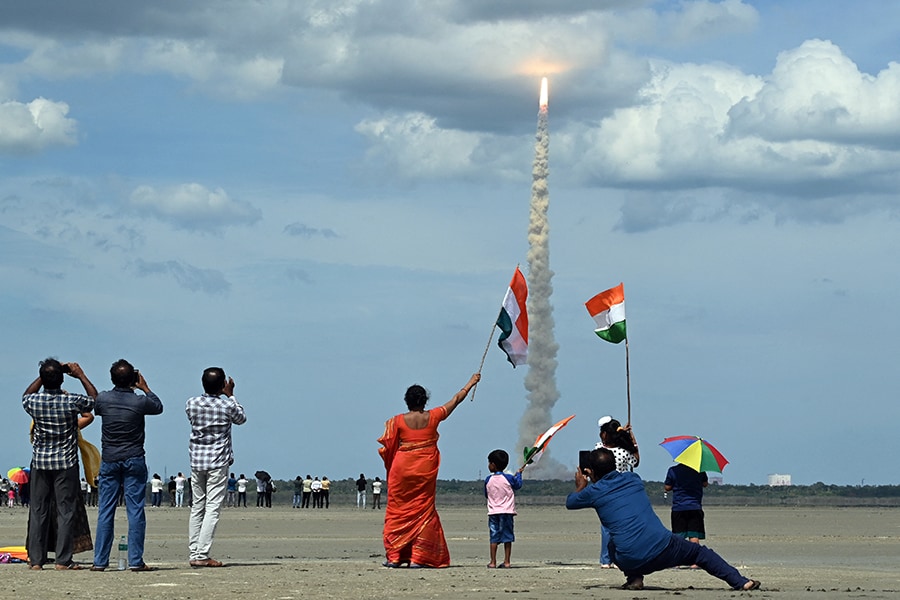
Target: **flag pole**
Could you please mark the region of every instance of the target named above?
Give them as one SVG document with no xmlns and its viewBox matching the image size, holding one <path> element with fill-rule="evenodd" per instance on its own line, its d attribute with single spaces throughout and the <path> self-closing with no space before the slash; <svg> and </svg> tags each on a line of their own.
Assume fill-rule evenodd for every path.
<svg viewBox="0 0 900 600">
<path fill-rule="evenodd" d="M 494 324 L 491 330 L 488 341 L 481 360 L 477 373 L 481 374 L 486 358 L 488 352 L 491 344 L 494 332 L 497 326 L 496 321 L 500 318 L 500 314 L 502 314 L 502 307 L 500 312 L 498 312 L 498 316 L 495 320 Z M 477 389 L 477 382 L 472 388 L 471 392 L 470 401 L 474 401 L 475 393 Z"/>
<path fill-rule="evenodd" d="M 631 426 L 631 407 L 630 384 L 630 373 L 629 350 L 628 340 L 626 335 L 625 341 L 626 353 L 626 377 L 627 399 L 627 425 Z"/>
</svg>

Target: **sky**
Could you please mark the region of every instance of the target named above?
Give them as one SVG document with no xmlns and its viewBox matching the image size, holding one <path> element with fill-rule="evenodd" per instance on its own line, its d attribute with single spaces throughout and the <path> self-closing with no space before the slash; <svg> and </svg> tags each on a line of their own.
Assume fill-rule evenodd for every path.
<svg viewBox="0 0 900 600">
<path fill-rule="evenodd" d="M 646 480 L 662 480 L 672 458 L 657 444 L 669 435 L 699 435 L 728 457 L 724 483 L 766 485 L 768 474 L 790 474 L 796 484 L 898 484 L 898 355 L 900 291 L 900 4 L 870 0 L 721 1 L 559 0 L 434 1 L 380 0 L 121 2 L 62 3 L 32 0 L 4 4 L 0 14 L 0 390 L 7 411 L 0 424 L 4 470 L 31 460 L 21 394 L 45 357 L 79 362 L 98 389 L 110 389 L 109 366 L 120 357 L 133 362 L 165 404 L 164 414 L 146 419 L 149 471 L 169 475 L 189 469 L 185 399 L 199 393 L 202 369 L 220 365 L 232 376 L 249 421 L 234 430 L 235 472 L 265 470 L 282 479 L 308 474 L 338 479 L 385 474 L 376 450 L 385 419 L 405 410 L 402 393 L 414 382 L 427 387 L 433 406 L 447 401 L 478 369 L 512 273 L 525 260 L 540 77 L 549 77 L 549 224 L 557 366 L 554 419 L 577 415 L 552 441 L 551 456 L 574 471 L 578 450 L 594 447 L 600 415 L 627 419 L 625 347 L 597 339 L 583 302 L 623 281 L 629 336 L 632 423 L 642 456 L 638 471 Z M 474 479 L 487 474 L 486 455 L 503 447 L 516 459 L 518 425 L 526 407 L 525 370 L 507 363 L 493 336 L 474 399 L 465 401 L 441 428 L 442 479 Z M 99 420 L 84 435 L 99 446 Z"/>
</svg>

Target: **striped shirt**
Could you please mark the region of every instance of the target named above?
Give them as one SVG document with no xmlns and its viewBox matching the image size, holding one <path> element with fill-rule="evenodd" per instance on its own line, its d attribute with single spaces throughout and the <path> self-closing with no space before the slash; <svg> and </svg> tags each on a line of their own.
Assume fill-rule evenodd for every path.
<svg viewBox="0 0 900 600">
<path fill-rule="evenodd" d="M 245 410 L 234 397 L 224 397 L 205 393 L 201 396 L 190 398 L 186 404 L 186 413 L 192 427 L 189 446 L 191 468 L 195 470 L 208 470 L 230 465 L 234 462 L 231 431 L 233 423 L 239 425 L 246 422 Z"/>
<path fill-rule="evenodd" d="M 34 419 L 32 468 L 39 470 L 62 470 L 78 465 L 77 445 L 78 437 L 78 417 L 83 413 L 92 411 L 94 407 L 94 399 L 86 395 L 72 394 L 59 390 L 45 390 L 41 392 L 23 395 L 23 409 Z"/>
</svg>

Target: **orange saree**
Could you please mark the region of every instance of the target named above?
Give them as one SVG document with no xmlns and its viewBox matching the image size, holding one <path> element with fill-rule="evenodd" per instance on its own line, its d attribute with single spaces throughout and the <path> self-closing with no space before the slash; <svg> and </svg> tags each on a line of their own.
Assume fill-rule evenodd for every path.
<svg viewBox="0 0 900 600">
<path fill-rule="evenodd" d="M 429 411 L 429 424 L 423 429 L 410 429 L 401 414 L 386 421 L 384 434 L 378 441 L 383 447 L 379 449 L 387 472 L 387 498 L 383 536 L 387 562 L 392 563 L 408 563 L 431 567 L 445 567 L 450 565 L 450 558 L 441 523 L 435 506 L 436 484 L 440 462 L 440 454 L 437 446 L 439 422 L 445 419 L 448 414 L 442 406 Z"/>
</svg>

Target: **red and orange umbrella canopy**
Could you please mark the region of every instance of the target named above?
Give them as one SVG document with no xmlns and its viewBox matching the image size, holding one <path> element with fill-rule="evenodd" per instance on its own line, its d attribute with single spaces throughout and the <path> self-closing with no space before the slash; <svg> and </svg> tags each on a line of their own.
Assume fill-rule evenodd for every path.
<svg viewBox="0 0 900 600">
<path fill-rule="evenodd" d="M 30 470 L 22 467 L 14 467 L 7 472 L 7 478 L 11 481 L 17 484 L 22 484 L 27 483 L 30 479 Z"/>
</svg>

